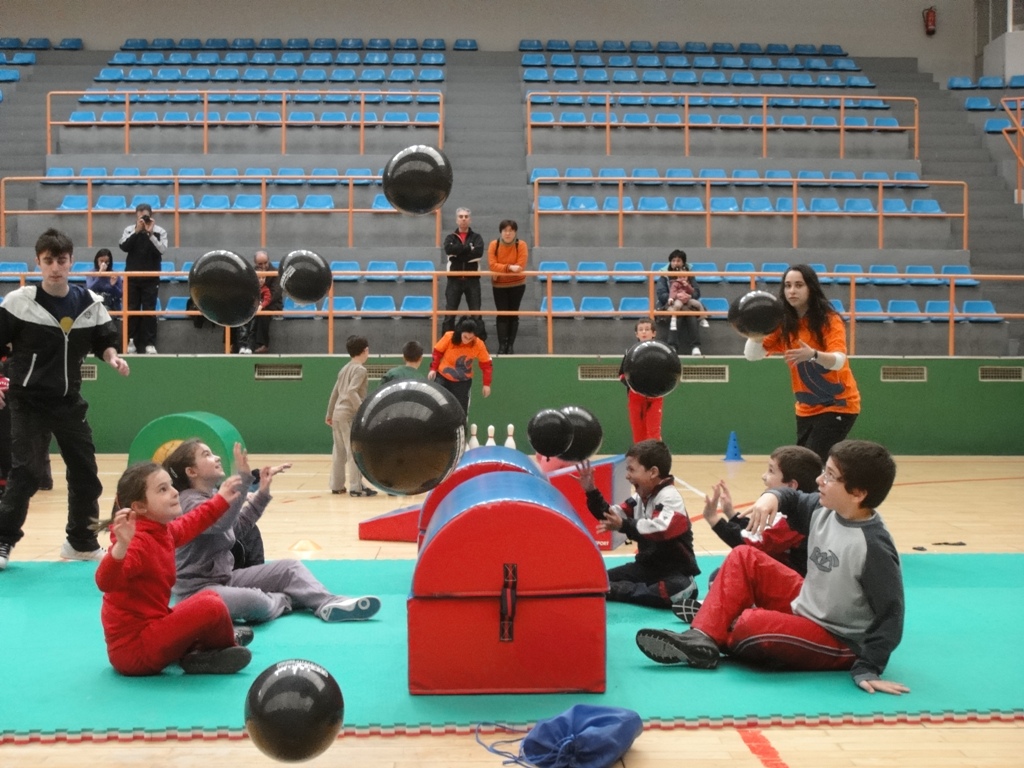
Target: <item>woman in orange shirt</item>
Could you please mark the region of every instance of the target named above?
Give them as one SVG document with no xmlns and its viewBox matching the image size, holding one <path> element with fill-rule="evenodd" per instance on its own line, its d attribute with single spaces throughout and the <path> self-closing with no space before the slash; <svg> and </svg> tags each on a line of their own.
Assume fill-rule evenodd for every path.
<svg viewBox="0 0 1024 768">
<path fill-rule="evenodd" d="M 832 446 L 845 439 L 860 412 L 861 400 L 859 390 L 849 365 L 844 322 L 825 296 L 816 272 L 806 264 L 790 266 L 784 275 L 779 295 L 785 309 L 781 326 L 767 336 L 749 335 L 744 352 L 748 360 L 759 360 L 770 354 L 783 354 L 790 368 L 791 382 L 796 399 L 797 444 L 813 450 L 825 461 Z"/>
<path fill-rule="evenodd" d="M 528 258 L 527 244 L 517 238 L 518 224 L 513 220 L 502 220 L 499 225 L 500 238 L 492 241 L 488 249 L 489 268 L 492 274 L 492 287 L 495 305 L 497 311 L 518 311 L 526 288 L 526 280 L 522 273 L 526 267 Z M 499 316 L 496 321 L 499 344 L 498 354 L 514 354 L 514 345 L 519 323 L 518 316 Z"/>
</svg>

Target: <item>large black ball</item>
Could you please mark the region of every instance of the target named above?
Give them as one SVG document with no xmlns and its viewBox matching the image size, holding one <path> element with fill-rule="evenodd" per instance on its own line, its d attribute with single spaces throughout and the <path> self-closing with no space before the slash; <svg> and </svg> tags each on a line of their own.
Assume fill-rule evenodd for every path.
<svg viewBox="0 0 1024 768">
<path fill-rule="evenodd" d="M 558 458 L 568 461 L 577 462 L 587 459 L 597 452 L 601 445 L 603 438 L 603 432 L 600 424 L 595 415 L 585 408 L 578 406 L 566 406 L 559 410 L 570 420 L 573 431 L 572 441 L 568 449 L 559 454 Z"/>
<path fill-rule="evenodd" d="M 453 172 L 449 160 L 441 150 L 425 145 L 413 145 L 400 151 L 389 160 L 383 171 L 383 191 L 388 201 L 398 210 L 415 214 L 426 214 L 441 207 L 450 194 L 453 182 Z"/>
<path fill-rule="evenodd" d="M 623 370 L 627 385 L 638 394 L 652 398 L 663 397 L 671 392 L 679 382 L 682 369 L 678 355 L 667 345 L 655 339 L 634 344 L 626 354 L 623 361 Z"/>
<path fill-rule="evenodd" d="M 329 748 L 336 738 L 343 722 L 344 702 L 340 686 L 326 669 L 310 661 L 294 659 L 276 663 L 264 670 L 250 686 L 244 706 L 245 725 L 251 739 L 259 750 L 273 759 L 290 762 L 302 761 L 315 757 Z"/>
<path fill-rule="evenodd" d="M 189 273 L 188 282 L 191 298 L 204 317 L 216 324 L 233 327 L 244 325 L 255 316 L 260 304 L 260 287 L 258 277 L 252 264 L 236 254 L 228 251 L 219 250 L 206 253 L 195 261 Z"/>
<path fill-rule="evenodd" d="M 460 404 L 450 392 L 427 381 L 395 381 L 378 390 L 363 401 L 352 423 L 351 442 L 354 459 L 361 472 L 373 485 L 386 492 L 396 494 L 419 494 L 434 488 L 452 472 L 464 452 L 466 441 L 465 414 Z"/>
<path fill-rule="evenodd" d="M 299 303 L 318 303 L 327 295 L 332 283 L 332 276 L 329 264 L 317 253 L 306 250 L 297 250 L 289 253 L 281 261 L 279 271 L 281 288 L 284 293 Z"/>
<path fill-rule="evenodd" d="M 573 439 L 573 427 L 568 417 L 560 411 L 555 409 L 543 409 L 535 414 L 528 423 L 527 432 L 530 445 L 537 454 L 546 458 L 557 457 L 569 449 Z"/>
<path fill-rule="evenodd" d="M 763 291 L 751 291 L 736 299 L 731 303 L 728 313 L 728 321 L 740 334 L 745 335 L 753 334 L 766 335 L 777 329 L 783 320 L 784 310 L 781 300 L 773 294 Z"/>
</svg>

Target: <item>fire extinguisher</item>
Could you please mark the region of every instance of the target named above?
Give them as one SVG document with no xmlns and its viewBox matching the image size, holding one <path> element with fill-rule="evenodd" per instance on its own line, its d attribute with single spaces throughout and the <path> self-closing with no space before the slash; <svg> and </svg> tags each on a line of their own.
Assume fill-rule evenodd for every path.
<svg viewBox="0 0 1024 768">
<path fill-rule="evenodd" d="M 937 12 L 935 6 L 931 6 L 931 7 L 924 9 L 922 13 L 925 32 L 929 36 L 933 36 L 936 31 L 936 26 Z"/>
</svg>

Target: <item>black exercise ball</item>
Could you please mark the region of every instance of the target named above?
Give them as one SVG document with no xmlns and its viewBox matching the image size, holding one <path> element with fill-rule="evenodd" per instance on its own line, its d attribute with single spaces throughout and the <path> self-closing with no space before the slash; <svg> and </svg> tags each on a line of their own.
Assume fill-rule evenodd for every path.
<svg viewBox="0 0 1024 768">
<path fill-rule="evenodd" d="M 236 254 L 228 251 L 219 250 L 206 253 L 195 261 L 189 273 L 188 284 L 191 298 L 204 317 L 216 324 L 233 327 L 244 325 L 256 314 L 260 304 L 260 287 L 258 277 L 252 264 Z"/>
<path fill-rule="evenodd" d="M 745 335 L 753 334 L 760 335 L 766 335 L 777 329 L 782 322 L 784 313 L 784 308 L 780 299 L 773 294 L 763 291 L 751 291 L 736 299 L 731 303 L 728 313 L 728 321 L 740 334 Z"/>
<path fill-rule="evenodd" d="M 573 439 L 573 427 L 568 417 L 560 411 L 555 409 L 543 409 L 535 414 L 528 424 L 527 431 L 529 443 L 537 455 L 548 458 L 556 457 L 569 449 Z"/>
<path fill-rule="evenodd" d="M 650 398 L 663 397 L 671 392 L 679 382 L 682 369 L 678 355 L 667 345 L 655 339 L 634 344 L 627 352 L 623 361 L 623 371 L 627 385 L 636 393 Z"/>
<path fill-rule="evenodd" d="M 568 418 L 572 426 L 573 434 L 572 440 L 568 449 L 559 454 L 558 458 L 568 461 L 577 462 L 587 459 L 597 452 L 601 445 L 603 438 L 603 432 L 600 424 L 595 415 L 587 409 L 580 406 L 567 406 L 560 409 L 563 414 Z"/>
<path fill-rule="evenodd" d="M 281 261 L 279 271 L 281 289 L 284 294 L 301 303 L 319 303 L 327 294 L 331 286 L 332 278 L 330 267 L 324 258 L 314 252 L 306 250 L 297 250 L 289 253 Z"/>
<path fill-rule="evenodd" d="M 276 760 L 290 762 L 307 760 L 321 754 L 328 749 L 337 737 L 343 721 L 344 701 L 339 685 L 326 669 L 310 661 L 294 659 L 276 663 L 264 670 L 249 687 L 244 709 L 245 726 L 252 741 L 261 752 Z"/>
<path fill-rule="evenodd" d="M 410 380 L 394 382 L 378 390 L 364 400 L 354 418 L 351 431 L 351 443 L 354 459 L 362 474 L 377 488 L 392 494 L 420 494 L 434 488 L 452 472 L 464 452 L 466 441 L 465 414 L 460 404 L 450 392 L 428 381 Z"/>
<path fill-rule="evenodd" d="M 441 150 L 425 145 L 413 145 L 400 151 L 389 160 L 383 171 L 383 191 L 388 201 L 398 210 L 414 214 L 423 214 L 431 212 L 441 207 L 450 194 L 453 182 L 453 172 L 450 162 Z"/>
</svg>

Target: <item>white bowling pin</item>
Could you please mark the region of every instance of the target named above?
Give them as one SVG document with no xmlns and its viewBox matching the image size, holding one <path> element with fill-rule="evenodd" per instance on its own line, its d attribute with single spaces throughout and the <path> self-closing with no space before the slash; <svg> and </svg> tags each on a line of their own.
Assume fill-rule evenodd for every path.
<svg viewBox="0 0 1024 768">
<path fill-rule="evenodd" d="M 477 424 L 474 423 L 470 425 L 470 438 L 468 442 L 468 448 L 471 449 L 480 447 L 477 436 Z"/>
<path fill-rule="evenodd" d="M 509 424 L 507 428 L 507 437 L 504 446 L 512 449 L 516 449 L 516 444 L 513 436 L 514 432 L 514 424 Z"/>
<path fill-rule="evenodd" d="M 495 446 L 496 444 L 495 439 L 494 441 L 495 428 L 493 425 L 489 425 L 487 431 L 488 437 L 485 446 Z"/>
</svg>

